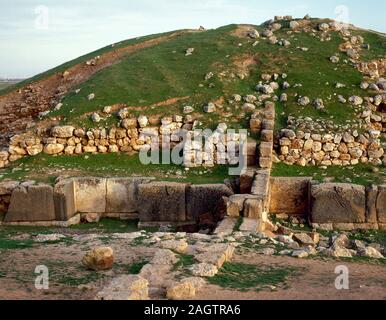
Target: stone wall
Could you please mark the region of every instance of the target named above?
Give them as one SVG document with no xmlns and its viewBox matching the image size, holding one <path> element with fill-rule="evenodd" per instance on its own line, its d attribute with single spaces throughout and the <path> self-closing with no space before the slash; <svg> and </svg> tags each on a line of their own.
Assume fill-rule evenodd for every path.
<svg viewBox="0 0 386 320">
<path fill-rule="evenodd" d="M 303 215 L 309 213 L 309 185 L 312 179 L 313 178 L 301 177 L 297 178 L 285 177 L 271 177 L 270 182 L 270 207 L 269 212 L 277 214 L 281 214 L 282 213 L 290 215 Z"/>
<path fill-rule="evenodd" d="M 301 166 L 313 165 L 314 166 L 330 166 L 334 165 L 339 166 L 355 165 L 359 163 L 370 163 L 376 165 L 381 165 L 384 152 L 379 139 L 381 132 L 376 130 L 366 133 L 348 132 L 332 134 L 316 134 L 306 133 L 300 130 L 296 132 L 288 129 L 284 129 L 280 131 L 279 147 L 279 159 L 285 163 L 291 165 L 295 164 Z"/>
<path fill-rule="evenodd" d="M 113 217 L 125 219 L 139 219 L 142 226 L 156 226 L 162 224 L 178 225 L 185 224 L 196 224 L 202 214 L 212 214 L 223 197 L 229 197 L 234 193 L 226 184 L 192 185 L 185 183 L 163 182 L 155 182 L 153 178 L 111 178 L 83 177 L 59 180 L 54 186 L 45 184 L 21 183 L 10 181 L 0 182 L 0 195 L 1 203 L 5 203 L 0 216 L 5 224 L 56 225 L 60 222 L 64 225 L 79 223 L 81 218 L 87 221 L 98 221 L 100 217 Z"/>
<path fill-rule="evenodd" d="M 221 123 L 213 133 L 204 133 L 206 143 L 201 142 L 204 137 L 197 138 L 197 131 L 192 131 L 199 125 L 198 121 L 191 123 L 189 119 L 184 122 L 182 116 L 166 117 L 159 123 L 151 122 L 145 115 L 138 118 L 123 118 L 119 128 L 84 129 L 68 125 L 36 130 L 12 137 L 8 149 L 0 152 L 0 168 L 8 166 L 10 162 L 16 161 L 25 156 L 35 156 L 41 153 L 52 155 L 63 155 L 107 153 L 116 153 L 120 152 L 133 153 L 143 150 L 147 151 L 153 149 L 170 149 L 182 143 L 181 148 L 184 152 L 183 163 L 187 168 L 199 165 L 210 167 L 216 164 L 238 164 L 240 137 L 239 133 L 227 134 L 227 127 L 225 123 Z"/>
<path fill-rule="evenodd" d="M 345 230 L 360 229 L 386 229 L 386 185 L 366 187 L 354 184 L 336 183 L 319 183 L 311 180 L 313 178 L 281 177 L 271 177 L 270 187 L 270 213 L 277 214 L 300 215 L 307 215 L 312 226 L 316 228 L 332 230 L 335 229 Z"/>
</svg>

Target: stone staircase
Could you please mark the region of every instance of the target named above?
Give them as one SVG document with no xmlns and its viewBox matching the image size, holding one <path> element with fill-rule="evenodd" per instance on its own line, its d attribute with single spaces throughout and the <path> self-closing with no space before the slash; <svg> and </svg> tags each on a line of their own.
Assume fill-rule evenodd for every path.
<svg viewBox="0 0 386 320">
<path fill-rule="evenodd" d="M 263 119 L 261 125 L 261 142 L 257 151 L 258 157 L 258 168 L 248 168 L 246 172 L 240 177 L 240 190 L 241 194 L 237 194 L 230 196 L 227 205 L 227 217 L 220 224 L 214 233 L 230 234 L 234 229 L 239 218 L 243 218 L 239 231 L 258 232 L 264 232 L 270 224 L 268 218 L 270 199 L 270 177 L 272 165 L 273 142 L 275 114 L 275 105 L 271 102 L 267 102 L 263 114 Z"/>
</svg>

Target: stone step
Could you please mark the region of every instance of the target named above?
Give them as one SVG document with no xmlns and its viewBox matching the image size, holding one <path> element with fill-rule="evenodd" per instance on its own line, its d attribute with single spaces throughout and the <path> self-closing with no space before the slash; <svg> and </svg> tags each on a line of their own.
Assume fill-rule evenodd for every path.
<svg viewBox="0 0 386 320">
<path fill-rule="evenodd" d="M 265 228 L 265 223 L 264 219 L 244 218 L 243 217 L 243 221 L 240 227 L 240 231 L 251 232 L 264 232 Z"/>
<path fill-rule="evenodd" d="M 257 171 L 255 177 L 252 187 L 251 194 L 256 196 L 261 199 L 262 199 L 262 208 L 261 210 L 266 213 L 269 209 L 270 195 L 269 190 L 270 192 L 270 170 L 264 169 Z"/>
<path fill-rule="evenodd" d="M 214 232 L 215 235 L 223 236 L 227 236 L 232 234 L 236 225 L 238 218 L 226 217 L 221 221 L 217 227 Z"/>
<path fill-rule="evenodd" d="M 269 193 L 270 173 L 270 170 L 257 170 L 253 184 L 251 194 L 258 196 L 263 198 L 268 197 Z"/>
</svg>

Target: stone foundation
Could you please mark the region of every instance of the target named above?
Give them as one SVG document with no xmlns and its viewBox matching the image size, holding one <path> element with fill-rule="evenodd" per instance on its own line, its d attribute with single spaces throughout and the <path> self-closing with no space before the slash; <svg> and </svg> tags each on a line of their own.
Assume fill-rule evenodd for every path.
<svg viewBox="0 0 386 320">
<path fill-rule="evenodd" d="M 200 216 L 206 214 L 213 215 L 216 208 L 223 198 L 233 195 L 233 191 L 224 184 L 200 185 L 192 185 L 183 183 L 163 182 L 155 182 L 153 178 L 109 178 L 84 177 L 59 180 L 55 185 L 21 183 L 8 181 L 0 183 L 0 199 L 9 199 L 9 206 L 4 206 L 2 214 L 4 224 L 19 225 L 36 225 L 49 226 L 60 225 L 67 226 L 81 221 L 96 222 L 102 217 L 107 217 L 123 219 L 139 219 L 141 226 L 153 226 L 168 225 L 177 226 L 197 224 Z"/>
</svg>

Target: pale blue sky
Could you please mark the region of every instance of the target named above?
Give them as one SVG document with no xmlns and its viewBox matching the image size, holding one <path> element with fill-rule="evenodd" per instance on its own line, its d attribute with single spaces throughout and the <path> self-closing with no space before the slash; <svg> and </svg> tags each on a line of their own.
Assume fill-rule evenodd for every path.
<svg viewBox="0 0 386 320">
<path fill-rule="evenodd" d="M 196 28 L 202 25 L 209 29 L 233 23 L 244 23 L 259 24 L 275 15 L 291 15 L 301 17 L 308 13 L 312 16 L 337 19 L 342 16 L 349 19 L 349 22 L 361 27 L 386 32 L 386 5 L 384 0 L 344 0 L 338 1 L 330 0 L 220 0 L 76 0 L 56 1 L 52 0 L 0 0 L 0 77 L 28 77 L 49 69 L 62 63 L 109 44 L 126 39 L 144 35 L 185 28 Z"/>
</svg>

